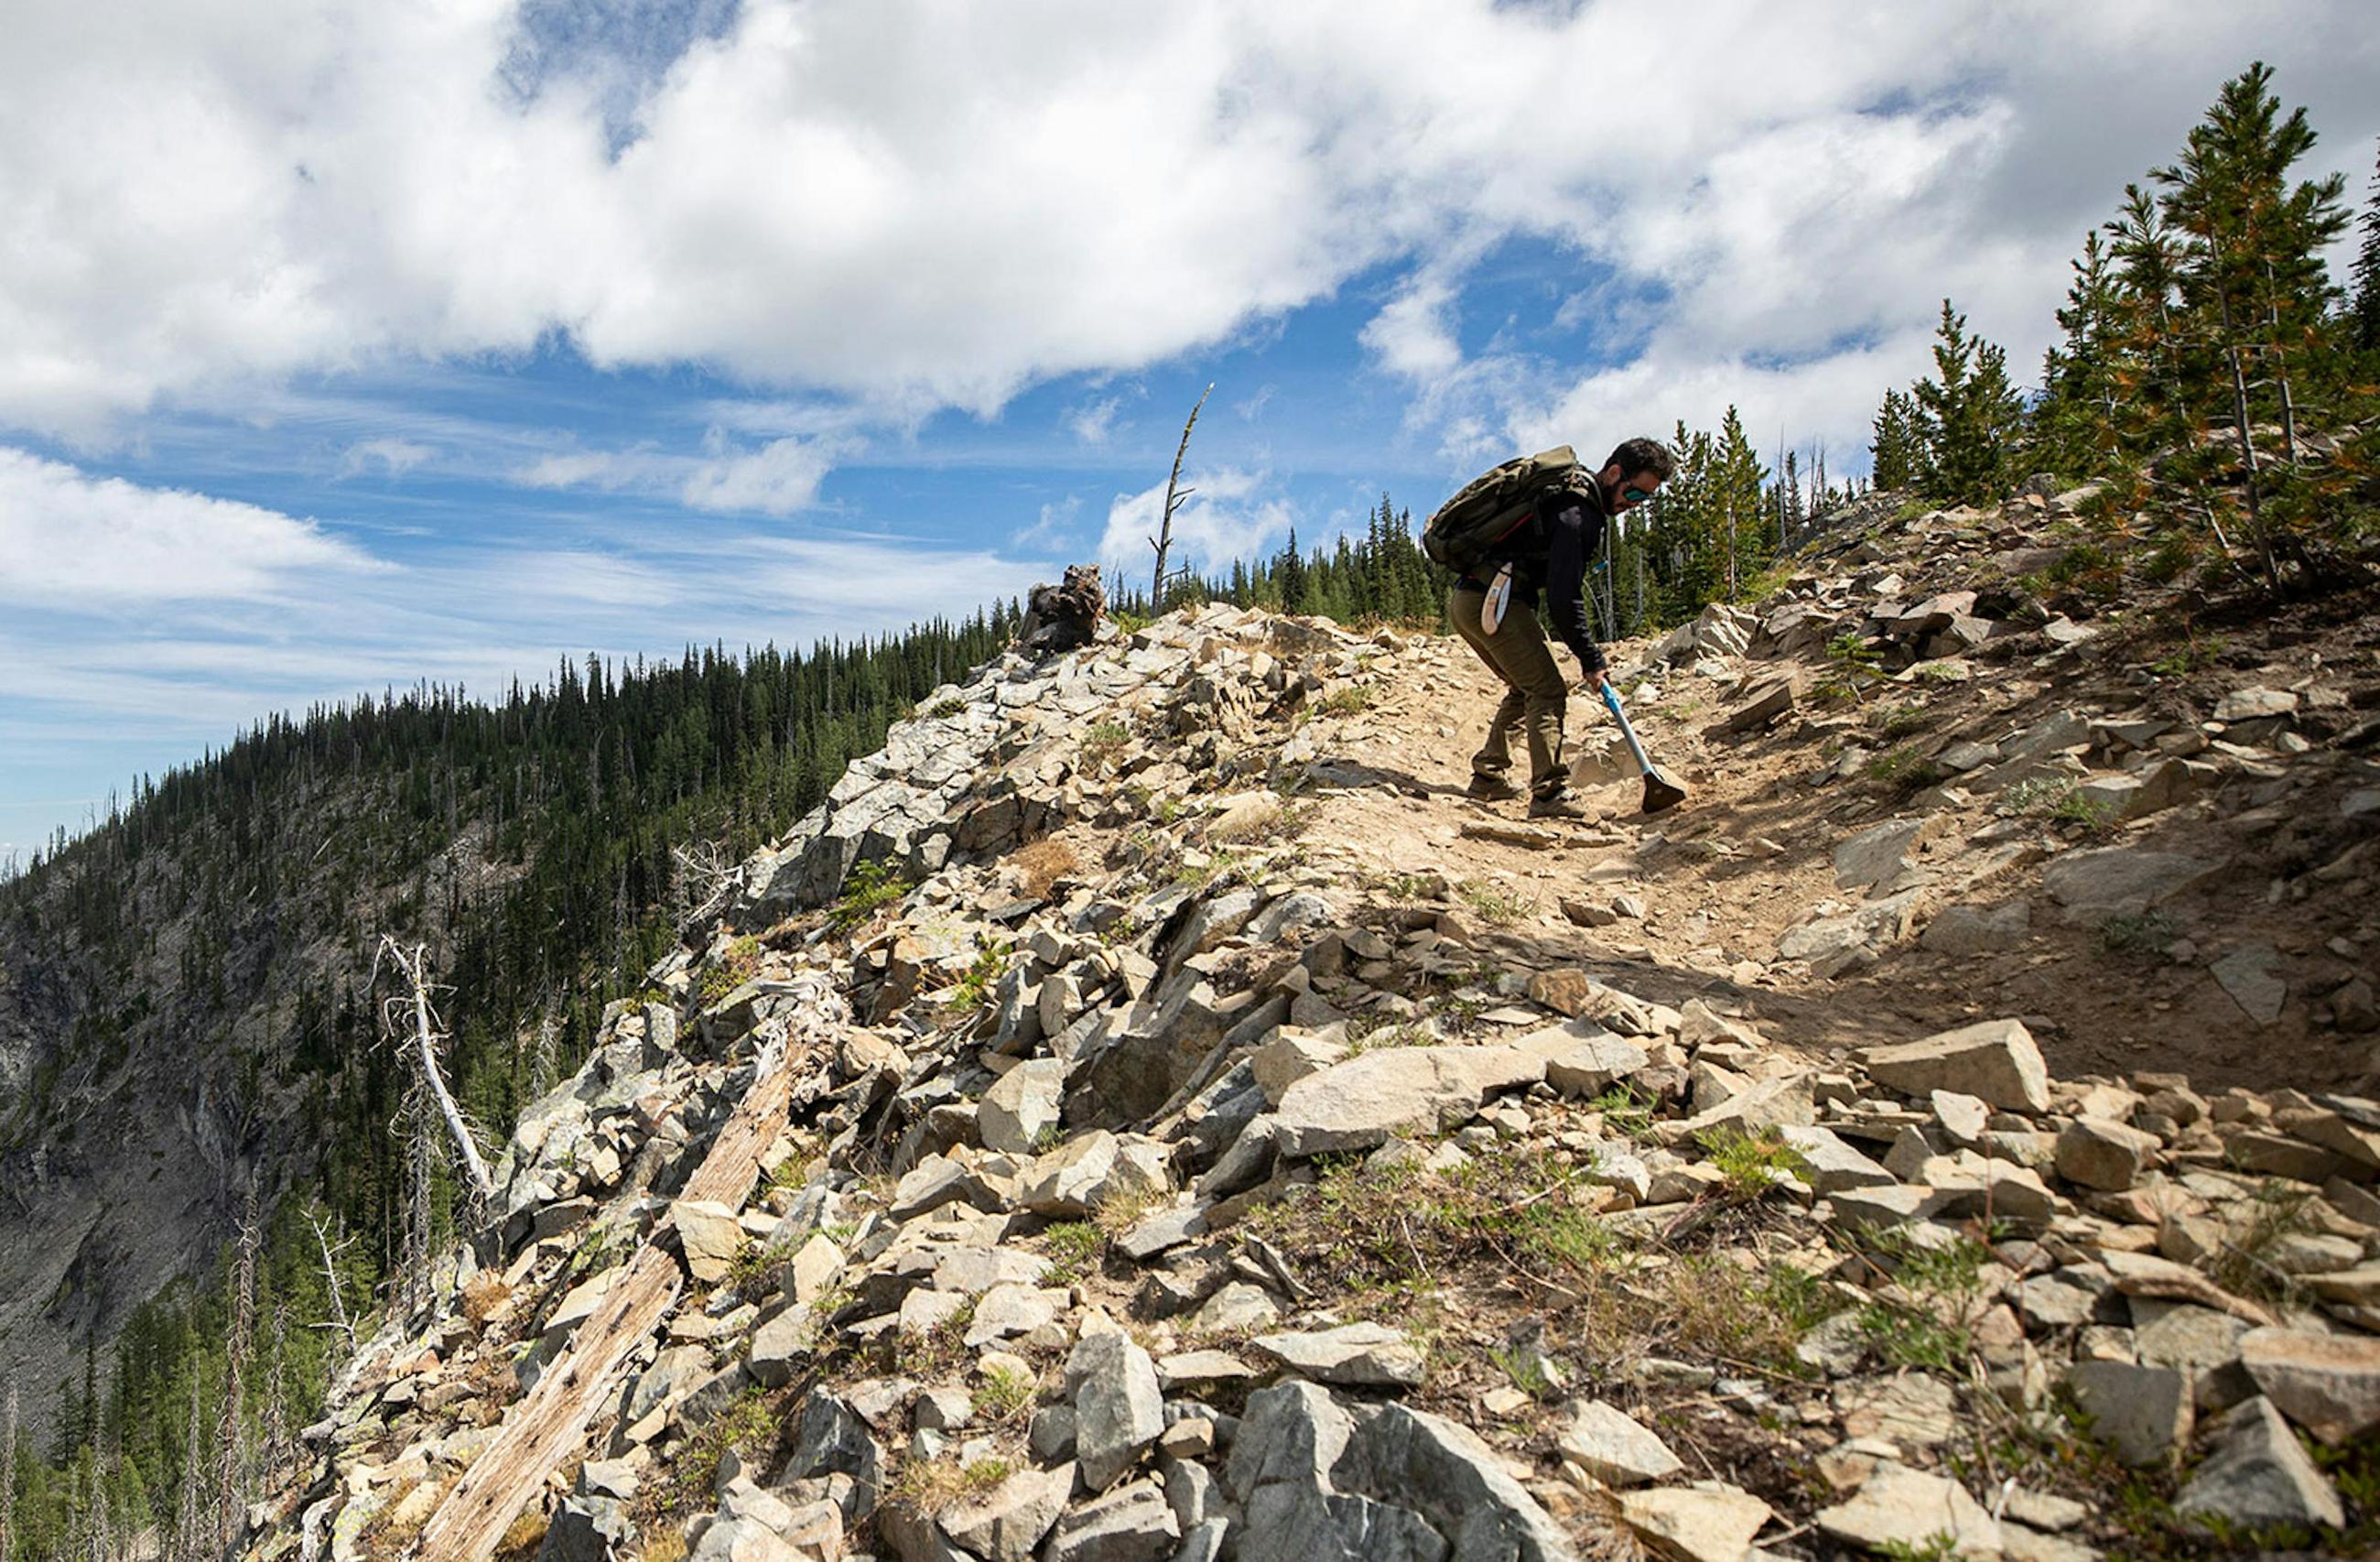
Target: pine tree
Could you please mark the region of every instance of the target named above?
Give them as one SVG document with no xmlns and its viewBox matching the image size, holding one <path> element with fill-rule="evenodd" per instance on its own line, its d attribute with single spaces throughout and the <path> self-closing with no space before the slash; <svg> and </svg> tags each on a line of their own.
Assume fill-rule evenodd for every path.
<svg viewBox="0 0 2380 1562">
<path fill-rule="evenodd" d="M 2046 350 L 2043 370 L 2043 397 L 2033 416 L 2033 462 L 2043 469 L 2078 477 L 2093 470 L 2114 442 L 2120 307 L 2119 286 L 2099 232 L 2086 234 L 2082 255 L 2070 262 L 2073 275 L 2065 304 L 2055 315 L 2065 335 L 2062 344 Z"/>
<path fill-rule="evenodd" d="M 1745 582 L 1773 559 L 1777 547 L 1774 512 L 1763 496 L 1768 473 L 1747 439 L 1736 407 L 1730 405 L 1711 457 L 1709 502 L 1713 508 L 1712 539 L 1723 561 L 1718 572 L 1726 601 L 1737 600 Z"/>
<path fill-rule="evenodd" d="M 2355 348 L 2367 354 L 2380 353 L 2380 159 L 2376 159 L 2371 194 L 2361 220 L 2362 240 L 2353 270 L 2356 285 L 2351 314 Z"/>
<path fill-rule="evenodd" d="M 2006 496 L 2013 482 L 2013 466 L 2022 425 L 2022 408 L 2006 376 L 2004 349 L 1966 330 L 1966 320 L 1945 299 L 1935 348 L 1936 376 L 1912 385 L 1920 485 L 1933 497 L 1956 504 L 1990 504 Z"/>
<path fill-rule="evenodd" d="M 1281 610 L 1287 613 L 1302 613 L 1308 610 L 1308 570 L 1306 562 L 1299 548 L 1293 525 L 1278 566 L 1278 574 Z"/>
<path fill-rule="evenodd" d="M 2267 409 L 2279 419 L 2282 458 L 2291 470 L 2299 466 L 2298 409 L 2301 395 L 2337 366 L 2328 330 L 2338 290 L 2328 277 L 2321 250 L 2347 230 L 2343 175 L 2291 183 L 2290 171 L 2317 140 L 2301 106 L 2283 117 L 2267 66 L 2258 62 L 2224 85 L 2204 120 L 2192 129 L 2177 164 L 2152 171 L 2165 216 L 2184 238 L 2178 293 L 2190 324 L 2185 340 L 2200 362 L 2202 375 L 2228 387 L 2229 421 L 2237 444 L 2248 526 L 2266 586 L 2279 588 L 2276 529 L 2264 511 L 2266 483 L 2255 438 L 2257 416 Z"/>
<path fill-rule="evenodd" d="M 1919 479 L 1919 465 L 1913 405 L 1910 397 L 1899 390 L 1888 389 L 1873 423 L 1873 481 L 1878 488 L 1895 489 L 1915 487 Z"/>
</svg>

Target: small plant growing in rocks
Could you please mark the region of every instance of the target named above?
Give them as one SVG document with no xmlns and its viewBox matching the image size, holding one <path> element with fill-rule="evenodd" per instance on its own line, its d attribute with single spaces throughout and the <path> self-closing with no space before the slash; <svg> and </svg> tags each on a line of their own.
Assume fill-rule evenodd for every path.
<svg viewBox="0 0 2380 1562">
<path fill-rule="evenodd" d="M 1029 1373 L 998 1362 L 983 1372 L 983 1385 L 975 1397 L 976 1411 L 992 1425 L 1010 1424 L 1029 1411 L 1038 1397 L 1038 1385 Z"/>
<path fill-rule="evenodd" d="M 1858 704 L 1866 687 L 1881 678 L 1879 653 L 1856 632 L 1845 632 L 1828 641 L 1827 650 L 1830 668 L 1815 691 L 1824 698 Z"/>
<path fill-rule="evenodd" d="M 834 933 L 846 933 L 868 920 L 877 910 L 900 899 L 913 886 L 887 863 L 877 859 L 856 864 L 845 878 L 842 894 L 828 916 L 828 925 Z"/>
<path fill-rule="evenodd" d="M 1803 1156 L 1771 1131 L 1755 1137 L 1738 1133 L 1722 1136 L 1710 1144 L 1712 1165 L 1721 1174 L 1729 1196 L 1739 1201 L 1757 1199 L 1772 1189 L 1798 1176 L 1807 1166 Z"/>
<path fill-rule="evenodd" d="M 1052 1224 L 1042 1233 L 1050 1266 L 1045 1280 L 1051 1286 L 1067 1285 L 1096 1271 L 1108 1240 L 1099 1226 L 1089 1221 L 1070 1221 Z"/>
<path fill-rule="evenodd" d="M 1898 748 L 1872 760 L 1866 767 L 1866 776 L 1872 781 L 1899 792 L 1912 792 L 1939 781 L 1944 774 L 1940 766 L 1912 745 Z"/>
<path fill-rule="evenodd" d="M 2050 814 L 2056 823 L 2078 826 L 2085 835 L 2099 835 L 2110 829 L 2115 822 L 2114 811 L 2106 804 L 2085 797 L 2078 791 L 2069 791 L 2059 801 Z"/>
<path fill-rule="evenodd" d="M 2096 934 L 2102 950 L 2109 954 L 2163 959 L 2180 934 L 2173 920 L 2163 911 L 2152 910 L 2135 913 L 2115 913 L 2099 922 Z"/>
</svg>

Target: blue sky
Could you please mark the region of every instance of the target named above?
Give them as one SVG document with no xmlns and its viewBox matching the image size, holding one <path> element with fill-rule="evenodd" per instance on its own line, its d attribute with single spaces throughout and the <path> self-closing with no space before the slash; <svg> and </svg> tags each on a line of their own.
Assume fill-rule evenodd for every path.
<svg viewBox="0 0 2380 1562">
<path fill-rule="evenodd" d="M 1704 3 L 1688 16 L 1649 0 L 1548 6 L 1415 0 L 1328 8 L 1226 0 L 1149 8 L 1057 0 L 958 8 L 920 0 L 480 0 L 427 14 L 343 0 L 269 6 L 141 3 L 103 38 L 62 0 L 35 0 L 0 64 L 0 857 L 79 826 L 131 775 L 189 761 L 267 712 L 427 678 L 488 689 L 570 658 L 874 633 L 1014 593 L 1086 556 L 1135 581 L 1184 414 L 1214 384 L 1192 448 L 1184 545 L 1205 567 L 1357 524 L 1383 489 L 1416 512 L 1511 450 L 1712 422 L 1734 402 L 1763 445 L 1824 443 L 1847 474 L 1881 388 L 1914 376 L 1945 292 L 2023 367 L 2037 362 L 2080 235 L 2180 139 L 2223 79 L 2262 55 L 2361 198 L 2370 175 L 2380 47 L 2360 6 L 2303 0 L 2214 7 Z"/>
</svg>

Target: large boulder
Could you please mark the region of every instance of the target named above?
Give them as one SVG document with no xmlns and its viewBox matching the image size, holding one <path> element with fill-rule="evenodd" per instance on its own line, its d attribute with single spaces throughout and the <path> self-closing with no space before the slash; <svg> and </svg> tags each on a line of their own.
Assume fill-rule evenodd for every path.
<svg viewBox="0 0 2380 1562">
<path fill-rule="evenodd" d="M 1291 1158 L 1373 1148 L 1398 1135 L 1431 1134 L 1469 1120 L 1490 1092 L 1533 1084 L 1545 1078 L 1545 1058 L 1514 1047 L 1427 1046 L 1380 1048 L 1295 1080 L 1283 1093 L 1275 1113 L 1277 1146 Z"/>
<path fill-rule="evenodd" d="M 1978 1097 L 1996 1106 L 2038 1114 L 2048 1110 L 2048 1074 L 2038 1047 L 2020 1019 L 2005 1019 L 1979 1022 L 1914 1042 L 1872 1049 L 1864 1059 L 1869 1075 L 1880 1084 L 1922 1100 L 1937 1089 Z"/>
</svg>

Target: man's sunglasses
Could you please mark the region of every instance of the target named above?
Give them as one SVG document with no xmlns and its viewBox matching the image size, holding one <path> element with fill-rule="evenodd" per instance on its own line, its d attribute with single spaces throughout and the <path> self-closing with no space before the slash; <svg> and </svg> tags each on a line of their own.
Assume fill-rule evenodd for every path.
<svg viewBox="0 0 2380 1562">
<path fill-rule="evenodd" d="M 1621 501 L 1632 505 L 1644 503 L 1654 496 L 1654 493 L 1633 486 L 1622 488 L 1619 496 Z"/>
</svg>

